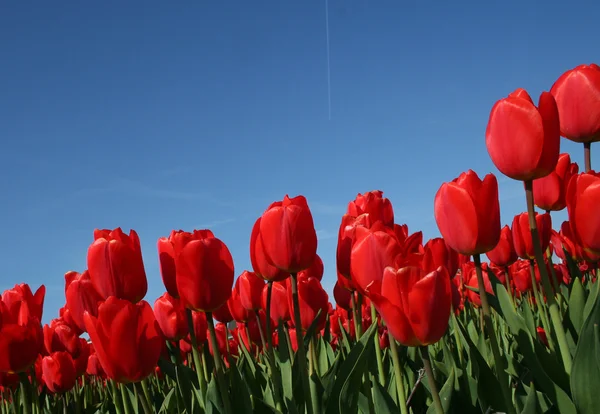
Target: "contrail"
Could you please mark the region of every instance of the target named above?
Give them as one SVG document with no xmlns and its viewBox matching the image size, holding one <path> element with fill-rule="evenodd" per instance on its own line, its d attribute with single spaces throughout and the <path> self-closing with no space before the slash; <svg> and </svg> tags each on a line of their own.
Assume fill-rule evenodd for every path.
<svg viewBox="0 0 600 414">
<path fill-rule="evenodd" d="M 328 6 L 328 0 L 325 0 L 325 5 L 326 27 L 326 36 L 327 58 L 327 76 L 328 98 L 328 119 L 331 120 L 331 91 L 330 68 L 330 48 L 329 29 Z"/>
</svg>

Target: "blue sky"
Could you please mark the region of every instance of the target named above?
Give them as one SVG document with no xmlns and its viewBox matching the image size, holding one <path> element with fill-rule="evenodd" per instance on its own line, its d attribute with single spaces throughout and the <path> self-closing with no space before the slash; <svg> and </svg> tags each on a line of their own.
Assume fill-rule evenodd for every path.
<svg viewBox="0 0 600 414">
<path fill-rule="evenodd" d="M 84 269 L 94 228 L 133 228 L 140 234 L 149 283 L 147 299 L 152 303 L 164 290 L 158 270 L 156 239 L 175 229 L 209 228 L 231 248 L 238 274 L 250 266 L 248 243 L 253 222 L 271 202 L 296 193 L 307 196 L 319 236 L 319 252 L 325 264 L 324 286 L 330 291 L 335 281 L 335 235 L 346 204 L 360 192 L 379 189 L 392 200 L 398 223 L 407 223 L 412 231 L 423 230 L 427 238 L 439 235 L 433 216 L 433 197 L 440 185 L 471 167 L 481 175 L 496 171 L 487 154 L 484 138 L 489 111 L 496 100 L 523 86 L 536 99 L 563 71 L 597 58 L 599 5 L 592 2 L 481 2 L 329 0 L 329 21 L 331 116 L 329 120 L 325 1 L 254 1 L 4 2 L 0 8 L 0 115 L 1 151 L 0 256 L 3 266 L 0 290 L 24 281 L 36 288 L 41 282 L 47 286 L 45 322 L 56 315 L 64 300 L 64 272 Z M 502 219 L 506 224 L 525 207 L 522 185 L 499 176 Z M 563 149 L 581 162 L 581 146 L 562 140 Z M 566 215 L 556 215 L 555 228 Z"/>
</svg>

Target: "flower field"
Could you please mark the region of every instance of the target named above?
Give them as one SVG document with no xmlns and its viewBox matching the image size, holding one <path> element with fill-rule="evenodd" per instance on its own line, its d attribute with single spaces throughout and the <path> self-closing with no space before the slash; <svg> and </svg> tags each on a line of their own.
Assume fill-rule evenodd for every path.
<svg viewBox="0 0 600 414">
<path fill-rule="evenodd" d="M 523 182 L 523 212 L 506 225 L 501 224 L 497 177 L 491 173 L 481 177 L 471 169 L 443 184 L 432 198 L 436 223 L 442 237 L 424 241 L 422 233 L 395 222 L 392 204 L 380 190 L 359 194 L 341 211 L 336 256 L 337 280 L 331 296 L 321 286 L 324 270 L 309 201 L 303 196 L 285 197 L 260 212 L 248 240 L 252 269 L 236 273 L 230 249 L 210 229 L 172 232 L 144 250 L 156 249 L 165 291 L 152 305 L 145 300 L 148 284 L 139 237 L 134 230 L 95 230 L 87 254 L 87 270 L 65 273 L 64 306 L 50 323 L 42 326 L 46 290 L 23 283 L 3 292 L 0 302 L 0 412 L 5 413 L 290 413 L 294 414 L 407 413 L 600 413 L 600 324 L 599 272 L 600 248 L 600 174 L 591 169 L 591 142 L 600 141 L 600 67 L 592 63 L 566 71 L 536 102 L 521 88 L 492 105 L 485 137 L 489 157 L 503 176 Z M 583 145 L 584 165 L 579 166 L 560 150 L 561 136 Z M 568 222 L 552 223 L 552 213 L 567 208 Z"/>
</svg>

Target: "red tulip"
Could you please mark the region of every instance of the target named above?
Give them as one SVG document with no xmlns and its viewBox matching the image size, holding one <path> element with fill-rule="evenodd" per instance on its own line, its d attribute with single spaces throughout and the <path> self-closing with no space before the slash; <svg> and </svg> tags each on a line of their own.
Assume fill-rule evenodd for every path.
<svg viewBox="0 0 600 414">
<path fill-rule="evenodd" d="M 104 371 L 92 344 L 90 344 L 90 355 L 89 355 L 86 369 L 86 373 L 91 376 L 94 376 L 102 378 L 106 378 L 106 374 Z"/>
<path fill-rule="evenodd" d="M 353 293 L 340 285 L 338 281 L 334 286 L 333 292 L 334 298 L 338 306 L 346 310 L 351 310 L 351 299 Z"/>
<path fill-rule="evenodd" d="M 228 307 L 230 313 L 235 321 L 239 323 L 244 323 L 248 321 L 252 315 L 248 311 L 242 304 L 241 300 L 241 296 L 240 279 L 238 278 L 235 283 L 231 296 L 226 303 Z"/>
<path fill-rule="evenodd" d="M 28 284 L 19 284 L 10 289 L 4 291 L 2 295 L 2 300 L 10 313 L 17 316 L 18 314 L 23 302 L 27 303 L 28 308 L 28 312 L 31 317 L 36 318 L 41 322 L 43 313 L 43 308 L 46 290 L 44 285 L 40 286 L 37 291 L 33 294 Z"/>
<path fill-rule="evenodd" d="M 229 250 L 226 245 L 209 231 L 194 231 L 194 233 L 181 232 L 176 236 L 174 242 L 177 288 L 183 304 L 190 309 L 207 312 L 213 311 L 226 303 L 230 296 L 234 278 L 234 268 L 233 259 Z"/>
<path fill-rule="evenodd" d="M 559 113 L 561 135 L 575 142 L 592 142 L 600 140 L 600 67 L 594 63 L 590 65 L 581 65 L 562 74 L 551 88 L 551 92 L 555 98 Z"/>
<path fill-rule="evenodd" d="M 449 321 L 452 298 L 449 275 L 444 267 L 440 267 L 436 270 L 428 273 L 418 267 L 406 267 L 397 270 L 391 267 L 386 267 L 382 280 L 373 282 L 368 288 L 369 297 L 381 316 L 392 336 L 403 345 L 410 346 L 428 345 L 437 342 L 445 334 Z"/>
<path fill-rule="evenodd" d="M 322 280 L 324 272 L 324 266 L 321 258 L 317 254 L 313 263 L 309 268 L 302 271 L 298 272 L 298 276 L 307 277 L 314 277 L 320 281 Z"/>
<path fill-rule="evenodd" d="M 45 384 L 52 393 L 63 393 L 69 391 L 75 386 L 77 375 L 75 364 L 71 355 L 66 352 L 55 352 L 48 356 L 44 357 L 42 361 L 42 371 Z"/>
<path fill-rule="evenodd" d="M 43 332 L 45 348 L 48 354 L 51 354 L 55 352 L 67 352 L 74 356 L 78 355 L 81 348 L 78 334 L 69 326 L 60 320 L 53 320 L 50 325 L 44 325 Z"/>
<path fill-rule="evenodd" d="M 72 355 L 76 370 L 77 376 L 78 377 L 84 374 L 86 371 L 88 361 L 91 350 L 90 344 L 83 338 L 79 338 L 80 345 L 79 354 Z"/>
<path fill-rule="evenodd" d="M 493 174 L 487 174 L 482 182 L 474 171 L 469 170 L 451 182 L 442 184 L 435 197 L 434 206 L 434 213 L 437 225 L 447 245 L 461 254 L 470 255 L 485 253 L 493 249 L 498 243 L 500 236 L 500 215 L 498 193 L 498 186 L 496 178 Z"/>
<path fill-rule="evenodd" d="M 512 280 L 514 282 L 515 288 L 519 293 L 523 294 L 528 292 L 533 289 L 530 267 L 529 262 L 524 260 L 519 260 L 509 267 L 511 281 Z"/>
<path fill-rule="evenodd" d="M 600 214 L 598 214 L 598 206 L 600 206 L 600 174 L 590 170 L 590 172 L 573 176 L 568 186 L 567 193 L 567 206 L 569 221 L 574 238 L 584 251 L 590 252 L 595 255 L 600 254 Z"/>
<path fill-rule="evenodd" d="M 518 256 L 525 259 L 531 259 L 535 258 L 535 254 L 533 246 L 533 241 L 529 225 L 529 220 L 528 213 L 525 212 L 515 216 L 512 225 L 512 234 L 515 250 Z M 542 251 L 546 251 L 549 245 L 552 227 L 551 216 L 547 213 L 541 214 L 535 213 L 536 220 Z"/>
<path fill-rule="evenodd" d="M 500 267 L 508 266 L 515 262 L 518 258 L 514 247 L 511 228 L 506 224 L 501 230 L 500 238 L 498 243 L 495 248 L 490 251 L 486 254 L 489 260 L 496 265 Z"/>
<path fill-rule="evenodd" d="M 261 306 L 262 294 L 265 284 L 264 280 L 260 278 L 253 272 L 244 271 L 239 277 L 236 283 L 237 285 L 239 282 L 239 291 L 241 304 L 247 311 L 254 311 L 260 309 Z"/>
<path fill-rule="evenodd" d="M 488 296 L 494 295 L 493 289 L 491 285 L 487 271 L 487 267 L 485 263 L 482 263 L 482 275 L 483 277 L 485 290 Z M 478 281 L 476 273 L 476 269 L 473 267 L 470 272 L 466 276 L 465 280 L 467 286 L 474 288 L 479 289 Z M 466 289 L 467 295 L 471 303 L 476 307 L 481 307 L 481 299 L 479 294 L 469 289 Z"/>
<path fill-rule="evenodd" d="M 9 306 L 3 300 L 0 301 L 0 372 L 23 372 L 29 368 L 34 364 L 39 353 L 43 348 L 43 336 L 42 329 L 38 317 L 30 312 L 28 302 L 25 300 L 18 302 L 9 302 Z M 39 313 L 38 309 L 35 313 Z"/>
<path fill-rule="evenodd" d="M 288 292 L 284 283 L 274 282 L 272 285 L 271 301 L 270 308 L 270 318 L 274 325 L 278 324 L 280 320 L 285 322 L 291 319 L 290 311 L 287 299 Z M 263 309 L 267 310 L 267 303 L 268 285 L 265 285 L 262 292 L 261 304 Z"/>
<path fill-rule="evenodd" d="M 540 97 L 538 107 L 536 107 L 527 92 L 523 89 L 517 89 L 507 97 L 496 102 L 491 111 L 486 132 L 486 144 L 488 152 L 495 166 L 505 175 L 516 180 L 526 181 L 541 178 L 551 173 L 554 169 L 558 161 L 560 142 L 560 131 L 558 110 L 553 96 L 548 92 L 543 92 Z"/>
<path fill-rule="evenodd" d="M 338 241 L 336 253 L 337 272 L 347 279 L 351 279 L 351 255 L 352 247 L 356 234 L 356 228 L 360 226 L 366 228 L 370 228 L 371 226 L 370 216 L 367 214 L 363 214 L 357 217 L 347 214 L 342 217 L 342 221 L 338 233 Z"/>
<path fill-rule="evenodd" d="M 307 330 L 315 319 L 320 309 L 321 311 L 316 327 L 316 331 L 320 331 L 325 325 L 327 317 L 328 303 L 328 295 L 317 278 L 298 278 L 298 294 L 301 318 L 302 329 Z M 291 288 L 288 286 L 288 303 L 290 314 L 294 314 L 294 309 L 292 297 Z"/>
<path fill-rule="evenodd" d="M 346 213 L 352 216 L 357 217 L 363 214 L 369 214 L 373 223 L 380 220 L 386 227 L 393 227 L 394 223 L 394 214 L 392 205 L 389 199 L 383 197 L 383 192 L 378 190 L 364 193 L 365 194 L 358 194 L 354 201 L 350 202 Z"/>
<path fill-rule="evenodd" d="M 218 321 L 226 324 L 234 319 L 230 312 L 228 306 L 226 301 L 226 303 L 222 305 L 218 308 L 214 310 L 212 314 L 214 319 Z"/>
<path fill-rule="evenodd" d="M 207 339 L 207 333 L 208 325 L 205 312 L 192 311 L 192 318 L 195 336 L 196 336 L 197 344 L 203 344 Z"/>
<path fill-rule="evenodd" d="M 81 331 L 85 331 L 84 315 L 86 311 L 93 316 L 97 316 L 97 311 L 99 303 L 104 299 L 101 296 L 96 290 L 90 278 L 87 270 L 82 273 L 77 275 L 68 286 L 66 293 L 66 305 L 70 312 L 72 318 L 74 322 Z"/>
<path fill-rule="evenodd" d="M 185 308 L 180 300 L 171 296 L 167 291 L 155 301 L 153 311 L 158 324 L 165 338 L 172 341 L 177 341 L 185 337 L 189 333 Z"/>
<path fill-rule="evenodd" d="M 380 281 L 383 277 L 384 269 L 388 266 L 394 266 L 396 257 L 400 254 L 402 246 L 395 237 L 380 221 L 369 229 L 361 226 L 356 227 L 356 234 L 351 253 L 351 277 L 360 293 L 364 293 L 368 285 L 375 280 Z"/>
<path fill-rule="evenodd" d="M 159 257 L 160 271 L 163 283 L 167 291 L 172 297 L 177 298 L 179 297 L 176 280 L 175 254 L 174 249 L 174 240 L 177 234 L 183 232 L 173 230 L 167 239 L 167 237 L 162 237 L 158 239 L 157 245 Z"/>
<path fill-rule="evenodd" d="M 94 346 L 95 351 L 103 369 L 109 378 L 121 383 L 137 382 L 145 378 L 153 372 L 163 349 L 164 339 L 150 306 L 146 301 L 141 301 L 136 304 L 111 296 L 99 306 L 97 318 L 86 312 L 84 319 L 87 331 Z"/>
<path fill-rule="evenodd" d="M 533 180 L 533 192 L 535 205 L 544 210 L 549 211 L 560 211 L 566 207 L 566 193 L 567 185 L 571 177 L 577 174 L 579 170 L 577 163 L 572 163 L 568 153 L 560 154 L 555 170 L 548 175 L 539 179 Z"/>
<path fill-rule="evenodd" d="M 129 235 L 124 234 L 120 227 L 113 230 L 94 230 L 94 236 L 95 240 L 88 249 L 87 262 L 90 278 L 96 290 L 105 299 L 112 296 L 136 303 L 144 298 L 147 292 L 147 281 L 142 256 L 139 238 L 135 231 L 131 230 Z"/>
<path fill-rule="evenodd" d="M 59 315 L 61 320 L 75 331 L 77 335 L 81 335 L 83 332 L 77 325 L 73 319 L 72 315 L 66 304 L 63 307 L 59 309 Z"/>
<path fill-rule="evenodd" d="M 286 195 L 283 201 L 272 203 L 262 217 L 260 223 L 260 236 L 266 259 L 270 264 L 288 273 L 296 273 L 309 268 L 314 262 L 317 249 L 317 238 L 312 216 L 306 200 L 303 196 L 298 196 L 291 199 Z"/>
<path fill-rule="evenodd" d="M 536 330 L 539 340 L 547 347 L 549 346 L 548 343 L 547 336 L 544 329 L 540 327 L 537 327 Z"/>
<path fill-rule="evenodd" d="M 260 277 L 268 281 L 282 281 L 286 279 L 291 275 L 287 272 L 281 270 L 269 263 L 266 256 L 262 240 L 260 236 L 260 229 L 261 217 L 255 223 L 252 230 L 250 244 L 250 255 L 253 271 Z"/>
<path fill-rule="evenodd" d="M 458 268 L 458 256 L 457 252 L 449 247 L 443 238 L 435 238 L 429 240 L 424 247 L 423 265 L 423 269 L 428 272 L 435 270 L 440 266 L 446 267 L 451 278 L 456 274 Z"/>
</svg>

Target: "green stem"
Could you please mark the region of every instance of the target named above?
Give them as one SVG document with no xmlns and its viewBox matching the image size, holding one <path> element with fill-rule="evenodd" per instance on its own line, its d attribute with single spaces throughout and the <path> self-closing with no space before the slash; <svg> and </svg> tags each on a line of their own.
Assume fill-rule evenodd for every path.
<svg viewBox="0 0 600 414">
<path fill-rule="evenodd" d="M 274 354 L 272 333 L 271 332 L 271 305 L 272 297 L 273 281 L 269 281 L 267 291 L 266 316 L 266 322 L 267 352 L 268 358 L 270 363 L 271 373 L 274 389 L 274 393 L 276 408 L 279 412 L 283 412 L 283 404 L 281 392 L 281 385 L 282 383 L 280 371 L 277 369 Z"/>
<path fill-rule="evenodd" d="M 31 414 L 32 410 L 32 404 L 30 390 L 30 384 L 29 379 L 26 373 L 20 373 L 20 384 L 21 398 L 23 406 L 23 414 Z"/>
<path fill-rule="evenodd" d="M 212 316 L 212 312 L 205 312 L 213 351 L 213 357 L 215 364 L 215 368 L 217 380 L 220 389 L 220 393 L 225 413 L 232 414 L 231 404 L 229 392 L 229 388 L 225 380 L 223 368 L 217 339 L 214 325 L 214 321 Z"/>
<path fill-rule="evenodd" d="M 292 296 L 294 312 L 294 319 L 296 330 L 296 337 L 298 350 L 297 351 L 297 355 L 302 386 L 304 392 L 306 409 L 308 414 L 314 414 L 308 375 L 306 350 L 304 346 L 299 299 L 297 281 L 297 276 L 296 272 L 291 274 L 292 281 L 291 285 L 292 291 Z"/>
<path fill-rule="evenodd" d="M 478 284 L 478 288 L 481 301 L 485 328 L 489 337 L 497 375 L 499 380 L 502 393 L 506 404 L 506 408 L 509 414 L 514 414 L 514 406 L 509 388 L 508 378 L 500 352 L 496 334 L 494 330 L 491 315 L 490 307 L 489 305 L 482 272 L 480 256 L 479 254 L 473 254 L 473 260 L 475 265 Z"/>
<path fill-rule="evenodd" d="M 192 310 L 186 307 L 186 314 L 188 326 L 188 329 L 192 345 L 192 352 L 193 360 L 199 385 L 202 389 L 203 378 L 202 377 L 202 366 L 199 352 L 198 351 L 198 345 L 197 338 L 195 334 L 193 318 Z"/>
<path fill-rule="evenodd" d="M 73 392 L 74 398 L 75 410 L 76 414 L 81 414 L 81 408 L 79 396 L 79 392 L 78 387 L 74 387 Z"/>
<path fill-rule="evenodd" d="M 152 395 L 149 390 L 148 387 L 147 382 L 147 378 L 140 382 L 144 396 L 145 396 L 148 403 L 150 403 L 151 400 L 152 402 Z"/>
<path fill-rule="evenodd" d="M 512 288 L 510 282 L 510 274 L 508 266 L 505 266 L 504 272 L 505 274 L 505 288 L 506 288 L 510 298 L 512 304 L 515 306 L 515 300 L 513 294 Z"/>
<path fill-rule="evenodd" d="M 583 142 L 584 148 L 584 158 L 585 172 L 587 172 L 591 171 L 591 142 L 585 142 L 584 144 Z"/>
<path fill-rule="evenodd" d="M 566 372 L 570 375 L 572 364 L 572 360 L 568 345 L 564 328 L 562 322 L 560 313 L 550 282 L 548 274 L 543 257 L 543 253 L 535 217 L 535 212 L 532 179 L 525 182 L 525 187 L 530 229 L 531 233 L 535 256 L 539 268 L 542 281 L 542 285 L 546 298 L 552 323 L 557 339 L 561 355 Z"/>
<path fill-rule="evenodd" d="M 126 388 L 124 384 L 119 384 L 119 387 L 121 395 L 124 411 L 125 414 L 131 414 L 131 411 L 130 406 L 128 402 L 127 390 L 124 388 Z"/>
<path fill-rule="evenodd" d="M 429 384 L 430 391 L 432 396 L 436 412 L 439 414 L 444 414 L 444 410 L 441 401 L 438 390 L 437 385 L 433 376 L 433 373 L 429 357 L 427 346 L 420 346 L 419 349 L 420 349 L 421 357 Z"/>
<path fill-rule="evenodd" d="M 389 331 L 388 332 L 389 339 L 390 345 L 390 349 L 391 353 L 396 385 L 396 389 L 398 397 L 398 403 L 401 413 L 402 414 L 408 414 L 408 411 L 406 403 L 406 398 L 404 388 L 404 384 L 400 361 L 398 353 L 398 349 L 395 340 Z"/>
<path fill-rule="evenodd" d="M 153 410 L 151 410 L 149 402 L 146 395 L 145 391 L 142 386 L 141 383 L 137 383 L 136 386 L 138 390 L 138 396 L 142 406 L 142 408 L 145 414 L 152 414 Z"/>
<path fill-rule="evenodd" d="M 355 293 L 353 290 L 351 297 L 352 317 L 355 329 L 355 335 L 357 342 L 360 338 L 361 334 L 361 325 L 359 321 L 359 317 L 355 295 Z"/>
<path fill-rule="evenodd" d="M 315 348 L 315 338 L 311 337 L 309 344 L 309 374 L 311 378 L 314 374 L 318 377 L 319 375 L 317 367 L 317 364 Z M 317 389 L 317 385 L 315 381 L 310 380 L 310 386 L 312 405 L 313 412 L 316 414 L 320 414 L 320 409 L 319 398 Z"/>
<path fill-rule="evenodd" d="M 379 382 L 385 390 L 386 383 L 386 379 L 385 374 L 383 367 L 382 351 L 381 348 L 378 334 L 375 334 L 374 339 L 375 348 L 379 378 Z M 373 304 L 371 302 L 371 315 L 372 323 L 377 324 L 377 315 L 376 310 Z"/>
<path fill-rule="evenodd" d="M 540 293 L 537 287 L 537 283 L 535 275 L 535 262 L 532 260 L 530 260 L 530 273 L 534 295 L 536 303 L 537 309 L 541 319 L 542 325 L 547 335 L 548 343 L 549 347 L 552 352 L 555 352 L 555 347 L 551 328 L 547 317 L 545 303 L 544 305 L 543 297 Z"/>
</svg>

